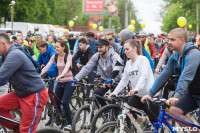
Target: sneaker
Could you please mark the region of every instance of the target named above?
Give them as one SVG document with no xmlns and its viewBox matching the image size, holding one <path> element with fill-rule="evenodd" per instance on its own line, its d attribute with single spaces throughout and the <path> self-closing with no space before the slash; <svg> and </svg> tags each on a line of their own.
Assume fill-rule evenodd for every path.
<svg viewBox="0 0 200 133">
<path fill-rule="evenodd" d="M 65 124 L 61 124 L 59 128 L 59 130 L 63 130 L 63 129 L 66 125 Z"/>
<path fill-rule="evenodd" d="M 72 130 L 72 126 L 70 125 L 68 125 L 64 127 L 64 131 L 71 131 Z"/>
</svg>

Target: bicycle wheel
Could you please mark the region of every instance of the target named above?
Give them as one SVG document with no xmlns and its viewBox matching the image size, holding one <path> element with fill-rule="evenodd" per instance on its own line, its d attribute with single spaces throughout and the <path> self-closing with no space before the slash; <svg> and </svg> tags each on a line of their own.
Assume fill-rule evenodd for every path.
<svg viewBox="0 0 200 133">
<path fill-rule="evenodd" d="M 72 119 L 78 109 L 84 105 L 84 103 L 83 99 L 78 96 L 72 96 L 70 104 L 70 106 L 72 114 Z"/>
<path fill-rule="evenodd" d="M 112 122 L 108 122 L 102 125 L 95 133 L 120 133 L 120 128 L 117 122 L 111 121 Z M 122 133 L 131 133 L 131 131 L 126 125 L 124 128 L 124 132 Z"/>
<path fill-rule="evenodd" d="M 61 131 L 56 129 L 52 129 L 48 128 L 49 129 L 42 129 L 35 132 L 37 133 L 64 133 Z"/>
<path fill-rule="evenodd" d="M 44 107 L 39 120 L 38 124 L 37 129 L 40 129 L 49 128 L 45 126 L 46 123 L 50 121 L 49 125 L 47 126 L 53 127 L 54 123 L 54 116 L 53 107 L 51 103 L 49 102 L 48 101 L 45 107 Z"/>
<path fill-rule="evenodd" d="M 13 110 L 15 111 L 11 111 L 11 114 L 14 116 L 15 120 L 20 121 L 21 121 L 21 119 L 22 115 L 20 110 Z"/>
<path fill-rule="evenodd" d="M 110 105 L 107 105 L 101 108 L 95 115 L 92 121 L 91 129 L 91 133 L 94 133 L 95 131 L 96 130 L 105 123 L 111 121 L 116 121 L 117 118 L 120 111 L 121 111 L 121 107 L 118 105 L 112 104 L 108 104 Z"/>
<path fill-rule="evenodd" d="M 6 126 L 5 128 L 0 122 L 0 133 L 8 133 L 7 128 L 6 130 Z"/>
<path fill-rule="evenodd" d="M 90 111 L 90 107 L 91 106 L 87 105 L 82 107 L 75 113 L 72 123 L 72 133 L 86 132 L 87 133 L 89 132 L 89 128 L 90 128 L 88 124 Z"/>
</svg>

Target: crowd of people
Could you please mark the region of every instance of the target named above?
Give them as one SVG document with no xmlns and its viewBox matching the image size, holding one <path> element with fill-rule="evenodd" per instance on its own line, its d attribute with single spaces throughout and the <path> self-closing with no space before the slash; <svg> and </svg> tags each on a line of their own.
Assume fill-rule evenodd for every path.
<svg viewBox="0 0 200 133">
<path fill-rule="evenodd" d="M 129 92 L 130 97 L 128 103 L 129 105 L 145 111 L 149 117 L 150 121 L 153 123 L 157 121 L 148 110 L 145 105 L 145 99 L 152 99 L 165 84 L 164 92 L 164 96 L 167 100 L 167 105 L 172 105 L 170 108 L 170 113 L 185 120 L 192 121 L 189 117 L 185 116 L 185 114 L 200 107 L 200 93 L 198 90 L 200 85 L 198 81 L 200 72 L 199 70 L 200 59 L 196 58 L 200 53 L 197 47 L 200 45 L 200 37 L 196 37 L 194 33 L 188 33 L 184 28 L 177 28 L 172 30 L 169 34 L 163 33 L 156 36 L 153 34 L 147 34 L 142 31 L 135 34 L 129 29 L 124 29 L 118 34 L 111 32 L 107 32 L 97 36 L 94 32 L 81 33 L 77 38 L 66 29 L 61 37 L 56 37 L 53 30 L 50 30 L 50 34 L 45 38 L 39 33 L 39 29 L 35 28 L 35 33 L 28 32 L 25 38 L 20 30 L 13 36 L 11 31 L 0 34 L 0 54 L 1 58 L 0 63 L 0 89 L 6 88 L 8 82 L 13 86 L 14 92 L 7 94 L 0 98 L 0 114 L 9 118 L 14 118 L 8 111 L 19 109 L 23 112 L 20 127 L 15 124 L 7 123 L 1 120 L 0 121 L 6 127 L 10 129 L 14 129 L 15 133 L 20 132 L 35 132 L 42 110 L 47 101 L 48 95 L 42 78 L 55 78 L 55 81 L 51 81 L 50 85 L 54 90 L 58 98 L 63 101 L 63 105 L 67 118 L 68 124 L 62 123 L 59 128 L 61 130 L 64 128 L 71 129 L 72 119 L 69 103 L 75 89 L 74 85 L 77 81 L 81 81 L 86 76 L 88 76 L 88 83 L 93 83 L 95 76 L 100 77 L 99 81 L 104 84 L 102 88 L 98 87 L 95 91 L 96 94 L 103 95 L 109 90 L 111 91 L 109 98 L 113 95 L 118 95 L 128 84 L 131 85 Z M 37 72 L 33 63 L 23 52 L 24 50 L 33 60 L 37 62 L 42 69 L 41 73 Z M 152 104 L 150 108 L 159 116 L 159 107 Z M 72 66 L 75 65 L 80 71 L 74 76 Z M 144 121 L 139 115 L 134 115 L 135 119 L 140 122 Z M 111 82 L 118 82 L 117 87 L 109 86 Z M 168 97 L 169 91 L 174 91 L 174 95 L 172 98 Z M 105 103 L 102 99 L 98 99 L 99 103 L 104 107 Z M 158 78 L 154 82 L 154 74 L 159 74 Z M 56 103 L 59 107 L 59 101 L 55 99 Z M 47 127 L 51 120 L 46 123 Z M 180 101 L 176 105 L 176 101 Z M 7 106 L 3 105 L 7 102 Z M 89 91 L 86 95 L 89 96 Z"/>
</svg>

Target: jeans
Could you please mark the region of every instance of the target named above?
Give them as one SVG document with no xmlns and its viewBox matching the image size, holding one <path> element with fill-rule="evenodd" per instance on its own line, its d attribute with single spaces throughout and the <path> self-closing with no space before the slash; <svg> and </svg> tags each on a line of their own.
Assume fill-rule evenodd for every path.
<svg viewBox="0 0 200 133">
<path fill-rule="evenodd" d="M 75 89 L 75 87 L 71 86 L 71 83 L 70 82 L 66 82 L 64 83 L 58 82 L 55 92 L 56 96 L 57 94 L 58 99 L 63 101 L 63 107 L 65 111 L 65 114 L 67 118 L 68 124 L 71 124 L 72 122 L 72 118 L 69 104 L 71 100 L 71 98 Z M 59 106 L 60 108 L 60 102 L 55 98 L 54 98 L 58 108 Z"/>
</svg>

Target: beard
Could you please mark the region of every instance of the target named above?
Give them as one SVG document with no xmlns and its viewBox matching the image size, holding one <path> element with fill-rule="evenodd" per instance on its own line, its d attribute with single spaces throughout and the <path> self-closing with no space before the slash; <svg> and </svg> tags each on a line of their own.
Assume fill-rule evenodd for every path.
<svg viewBox="0 0 200 133">
<path fill-rule="evenodd" d="M 107 52 L 108 51 L 105 47 L 105 50 L 101 52 L 103 53 L 100 55 L 104 56 Z"/>
</svg>

